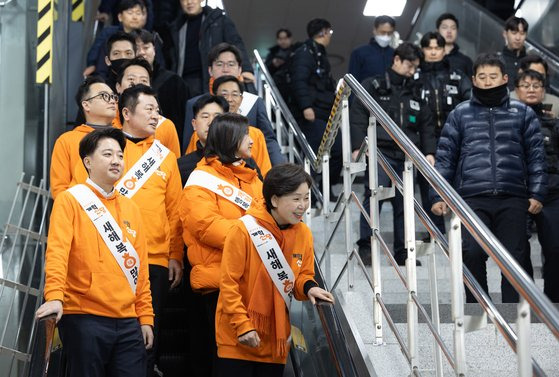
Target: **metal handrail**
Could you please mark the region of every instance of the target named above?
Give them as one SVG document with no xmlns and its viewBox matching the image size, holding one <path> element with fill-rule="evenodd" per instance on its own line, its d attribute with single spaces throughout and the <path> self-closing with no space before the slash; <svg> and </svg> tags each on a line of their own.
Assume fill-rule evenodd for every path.
<svg viewBox="0 0 559 377">
<path fill-rule="evenodd" d="M 380 124 L 426 179 L 429 183 L 460 219 L 479 244 L 496 263 L 503 274 L 520 294 L 525 298 L 534 312 L 559 340 L 559 312 L 506 250 L 502 244 L 494 237 L 486 226 L 447 182 L 426 160 L 417 147 L 406 137 L 404 133 L 351 74 L 346 74 L 342 80 L 351 88 L 352 92 L 377 119 Z"/>
</svg>

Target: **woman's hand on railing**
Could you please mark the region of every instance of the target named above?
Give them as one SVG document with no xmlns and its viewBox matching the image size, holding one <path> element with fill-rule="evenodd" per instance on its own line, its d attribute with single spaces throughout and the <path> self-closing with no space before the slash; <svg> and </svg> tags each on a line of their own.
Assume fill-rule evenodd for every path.
<svg viewBox="0 0 559 377">
<path fill-rule="evenodd" d="M 153 345 L 153 340 L 154 338 L 152 326 L 148 325 L 141 325 L 141 329 L 145 347 L 146 351 L 147 350 L 151 349 Z"/>
<path fill-rule="evenodd" d="M 56 314 L 56 323 L 60 320 L 63 313 L 63 306 L 61 300 L 51 300 L 53 301 L 48 301 L 42 304 L 37 310 L 35 315 L 36 319 L 40 319 L 47 316 L 52 314 Z"/>
<path fill-rule="evenodd" d="M 431 210 L 435 215 L 440 216 L 446 215 L 448 211 L 448 208 L 446 203 L 442 201 L 435 203 L 432 206 Z"/>
<path fill-rule="evenodd" d="M 307 295 L 312 304 L 315 305 L 316 303 L 316 299 L 319 299 L 327 302 L 334 303 L 334 299 L 333 295 L 329 292 L 317 286 L 310 288 L 307 294 Z"/>
</svg>

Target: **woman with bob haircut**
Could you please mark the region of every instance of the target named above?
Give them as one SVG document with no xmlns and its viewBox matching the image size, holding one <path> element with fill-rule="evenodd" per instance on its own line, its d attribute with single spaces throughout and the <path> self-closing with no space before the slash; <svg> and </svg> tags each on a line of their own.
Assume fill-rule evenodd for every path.
<svg viewBox="0 0 559 377">
<path fill-rule="evenodd" d="M 216 315 L 216 339 L 218 347 L 218 376 L 282 377 L 289 349 L 290 324 L 288 311 L 291 297 L 300 300 L 310 299 L 313 304 L 319 299 L 333 303 L 333 295 L 318 286 L 314 279 L 314 264 L 313 241 L 311 231 L 301 220 L 309 205 L 309 194 L 311 178 L 300 165 L 282 164 L 272 168 L 264 179 L 263 190 L 265 206 L 252 206 L 242 218 L 232 226 L 225 240 L 221 268 L 220 291 Z"/>
<path fill-rule="evenodd" d="M 251 157 L 252 140 L 248 134 L 248 122 L 246 117 L 236 114 L 227 113 L 218 116 L 213 120 L 209 129 L 203 158 L 189 177 L 184 187 L 179 211 L 183 227 L 183 239 L 188 248 L 188 259 L 191 265 L 190 280 L 192 289 L 202 295 L 210 325 L 208 340 L 213 346 L 214 359 L 216 359 L 215 332 L 215 312 L 219 291 L 220 268 L 223 248 L 226 236 L 239 218 L 244 215 L 247 209 L 263 205 L 262 192 L 262 183 L 255 170 L 248 167 L 243 159 Z"/>
</svg>

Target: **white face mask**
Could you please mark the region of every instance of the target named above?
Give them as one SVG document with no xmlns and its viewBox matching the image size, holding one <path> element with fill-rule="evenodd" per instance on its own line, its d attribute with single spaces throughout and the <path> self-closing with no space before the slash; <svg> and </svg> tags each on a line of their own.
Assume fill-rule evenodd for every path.
<svg viewBox="0 0 559 377">
<path fill-rule="evenodd" d="M 392 37 L 387 35 L 376 35 L 374 38 L 378 45 L 383 48 L 388 46 L 390 42 Z"/>
</svg>

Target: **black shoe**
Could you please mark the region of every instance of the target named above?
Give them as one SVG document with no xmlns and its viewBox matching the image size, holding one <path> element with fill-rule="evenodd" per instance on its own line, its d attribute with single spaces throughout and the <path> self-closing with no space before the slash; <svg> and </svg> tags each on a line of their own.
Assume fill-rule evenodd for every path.
<svg viewBox="0 0 559 377">
<path fill-rule="evenodd" d="M 372 263 L 371 258 L 371 244 L 367 241 L 369 240 L 360 240 L 357 242 L 358 246 L 358 252 L 360 257 L 362 261 L 365 266 L 371 266 Z"/>
<path fill-rule="evenodd" d="M 400 255 L 395 255 L 394 257 L 396 261 L 399 266 L 405 266 L 405 263 L 407 259 L 407 254 L 398 254 Z M 422 263 L 418 260 L 416 258 L 416 266 L 422 266 Z"/>
</svg>

